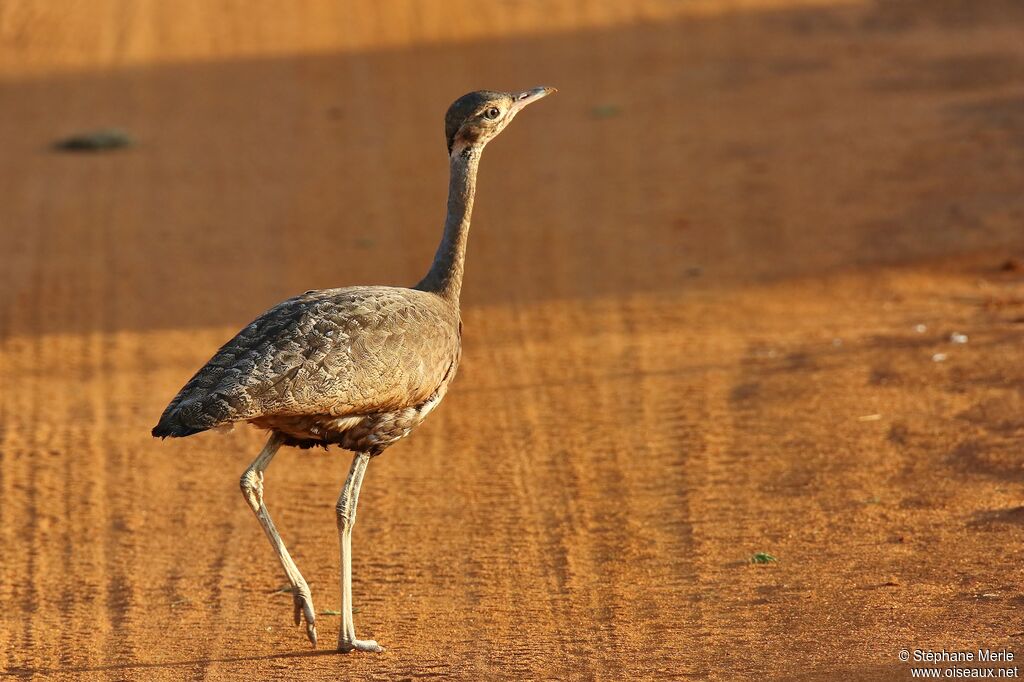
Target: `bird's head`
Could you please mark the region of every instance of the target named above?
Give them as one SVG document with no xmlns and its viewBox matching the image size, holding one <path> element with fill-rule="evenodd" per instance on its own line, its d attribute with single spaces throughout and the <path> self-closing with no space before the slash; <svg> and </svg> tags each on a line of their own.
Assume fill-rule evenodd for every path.
<svg viewBox="0 0 1024 682">
<path fill-rule="evenodd" d="M 482 148 L 488 142 L 499 134 L 523 108 L 556 91 L 553 87 L 539 87 L 517 93 L 510 93 L 490 91 L 475 91 L 462 96 L 449 107 L 445 119 L 446 136 L 449 154 L 470 147 Z"/>
</svg>

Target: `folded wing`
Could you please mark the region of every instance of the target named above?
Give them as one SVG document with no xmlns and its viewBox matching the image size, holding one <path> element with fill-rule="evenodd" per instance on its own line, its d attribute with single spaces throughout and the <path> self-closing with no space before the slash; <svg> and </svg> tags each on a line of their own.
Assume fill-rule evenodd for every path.
<svg viewBox="0 0 1024 682">
<path fill-rule="evenodd" d="M 427 400 L 441 383 L 458 353 L 459 321 L 456 313 L 429 292 L 387 287 L 360 287 L 307 292 L 271 308 L 228 341 L 173 399 L 153 431 L 154 436 L 185 436 L 228 423 L 268 416 L 323 415 L 341 416 L 367 414 L 417 405 Z"/>
</svg>

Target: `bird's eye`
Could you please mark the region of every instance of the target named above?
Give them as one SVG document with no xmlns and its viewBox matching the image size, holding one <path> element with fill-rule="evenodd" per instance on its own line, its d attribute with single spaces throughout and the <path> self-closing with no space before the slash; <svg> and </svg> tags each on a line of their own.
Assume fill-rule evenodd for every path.
<svg viewBox="0 0 1024 682">
<path fill-rule="evenodd" d="M 491 107 L 485 112 L 484 116 L 488 119 L 494 120 L 498 118 L 500 114 L 500 110 L 496 107 Z"/>
</svg>

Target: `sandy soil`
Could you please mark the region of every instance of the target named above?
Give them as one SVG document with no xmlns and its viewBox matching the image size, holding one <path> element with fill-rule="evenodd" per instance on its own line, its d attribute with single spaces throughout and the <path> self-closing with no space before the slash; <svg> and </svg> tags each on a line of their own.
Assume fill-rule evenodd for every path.
<svg viewBox="0 0 1024 682">
<path fill-rule="evenodd" d="M 723 2 L 564 5 L 553 17 L 536 3 L 407 5 L 348 13 L 318 2 L 284 18 L 270 5 L 183 3 L 99 2 L 55 7 L 14 0 L 0 4 L 0 149 L 0 660 L 3 674 L 26 679 L 651 679 L 908 679 L 899 649 L 1008 648 L 1023 656 L 1024 547 L 1024 271 L 1024 142 L 1024 10 L 1017 0 L 917 0 L 837 3 Z M 262 443 L 252 429 L 154 442 L 147 433 L 178 386 L 236 329 L 274 302 L 305 289 L 369 282 L 409 284 L 424 271 L 438 237 L 446 178 L 441 119 L 447 103 L 466 89 L 554 84 L 561 92 L 523 115 L 484 157 L 464 300 L 465 362 L 446 402 L 417 434 L 370 464 L 355 534 L 357 631 L 390 647 L 381 657 L 308 650 L 268 545 L 237 490 L 237 478 Z M 346 453 L 282 452 L 268 473 L 267 500 L 323 611 L 338 608 L 334 502 L 350 462 Z M 134 133 L 138 146 L 107 155 L 63 156 L 46 148 L 59 135 L 114 124 Z M 338 617 L 320 615 L 321 641 L 335 640 Z M 774 554 L 777 564 L 751 565 L 753 552 Z"/>
</svg>

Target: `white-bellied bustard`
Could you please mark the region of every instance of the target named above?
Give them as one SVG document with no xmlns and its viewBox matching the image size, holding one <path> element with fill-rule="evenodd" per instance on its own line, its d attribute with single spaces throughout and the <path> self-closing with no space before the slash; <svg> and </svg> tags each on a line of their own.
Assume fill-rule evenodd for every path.
<svg viewBox="0 0 1024 682">
<path fill-rule="evenodd" d="M 174 397 L 152 432 L 156 437 L 184 437 L 233 422 L 247 422 L 270 431 L 265 447 L 241 477 L 241 489 L 274 548 L 293 590 L 295 624 L 305 619 L 308 638 L 316 646 L 315 613 L 308 585 L 292 560 L 271 519 L 263 500 L 263 474 L 281 445 L 304 447 L 335 444 L 356 454 L 335 508 L 341 548 L 341 626 L 338 646 L 341 651 L 383 651 L 374 640 L 356 640 L 352 611 L 351 578 L 351 539 L 360 487 L 369 460 L 409 434 L 442 400 L 459 364 L 461 351 L 460 290 L 478 166 L 483 148 L 526 106 L 555 91 L 542 87 L 516 94 L 488 91 L 471 92 L 455 101 L 447 111 L 445 122 L 450 168 L 450 185 L 443 237 L 430 270 L 414 288 L 367 286 L 309 291 L 269 309 L 224 345 Z"/>
</svg>

